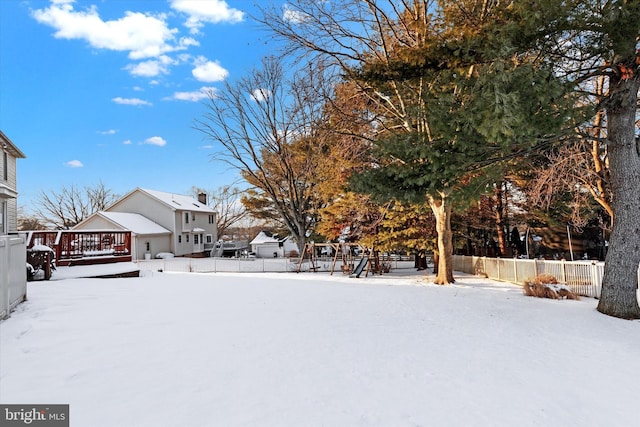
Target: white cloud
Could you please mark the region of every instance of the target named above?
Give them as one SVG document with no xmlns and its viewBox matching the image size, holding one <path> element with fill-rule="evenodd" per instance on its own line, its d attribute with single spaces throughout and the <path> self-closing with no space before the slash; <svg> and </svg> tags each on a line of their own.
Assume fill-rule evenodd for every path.
<svg viewBox="0 0 640 427">
<path fill-rule="evenodd" d="M 262 89 L 256 89 L 252 92 L 251 96 L 254 101 L 258 102 L 262 102 L 266 100 L 271 94 L 270 90 L 260 88 Z"/>
<path fill-rule="evenodd" d="M 109 129 L 109 130 L 102 131 L 98 131 L 99 134 L 104 135 L 112 135 L 116 133 L 117 133 L 117 131 L 113 129 Z"/>
<path fill-rule="evenodd" d="M 222 81 L 229 75 L 228 71 L 221 66 L 218 62 L 209 61 L 205 57 L 201 56 L 195 60 L 195 67 L 192 71 L 192 74 L 197 80 L 205 82 L 211 82 Z"/>
<path fill-rule="evenodd" d="M 126 145 L 131 145 L 132 143 L 132 141 L 130 140 L 127 140 L 123 141 L 123 144 Z"/>
<path fill-rule="evenodd" d="M 149 102 L 138 98 L 127 98 L 117 97 L 112 99 L 112 101 L 118 104 L 126 105 L 141 106 L 150 106 L 153 104 Z"/>
<path fill-rule="evenodd" d="M 304 22 L 307 18 L 306 14 L 296 10 L 292 9 L 288 5 L 284 5 L 283 20 L 290 23 L 295 24 L 299 24 Z"/>
<path fill-rule="evenodd" d="M 147 138 L 144 142 L 144 144 L 159 146 L 165 146 L 167 142 L 161 137 L 159 136 L 152 136 L 154 137 Z"/>
<path fill-rule="evenodd" d="M 167 52 L 185 49 L 193 40 L 180 41 L 177 45 L 171 44 L 175 39 L 174 35 L 179 30 L 168 28 L 165 15 L 153 15 L 127 11 L 124 17 L 114 20 L 104 21 L 99 15 L 95 5 L 81 11 L 75 11 L 72 2 L 58 0 L 46 8 L 33 11 L 32 15 L 39 22 L 55 29 L 55 38 L 86 40 L 93 48 L 121 51 L 127 51 L 130 59 L 141 59 L 155 57 Z"/>
<path fill-rule="evenodd" d="M 198 0 L 171 0 L 171 7 L 176 11 L 184 13 L 189 16 L 184 25 L 189 28 L 193 34 L 199 33 L 199 29 L 206 23 L 214 23 L 227 22 L 234 23 L 241 22 L 244 18 L 244 13 L 238 9 L 230 8 L 225 0 L 210 0 L 206 1 Z"/>
<path fill-rule="evenodd" d="M 131 74 L 135 76 L 148 77 L 154 77 L 160 74 L 166 74 L 168 71 L 167 67 L 163 66 L 159 61 L 153 60 L 145 61 L 135 64 L 129 64 L 125 69 Z"/>
<path fill-rule="evenodd" d="M 170 97 L 164 99 L 169 100 L 177 100 L 195 102 L 205 99 L 209 98 L 211 95 L 215 96 L 217 89 L 213 87 L 203 87 L 198 90 L 189 92 L 176 92 Z"/>
<path fill-rule="evenodd" d="M 82 162 L 78 160 L 72 160 L 65 163 L 66 166 L 74 168 L 80 168 L 84 166 Z"/>
<path fill-rule="evenodd" d="M 190 46 L 199 46 L 200 42 L 190 37 L 181 37 L 179 41 L 179 45 L 181 49 L 185 49 L 189 47 Z"/>
<path fill-rule="evenodd" d="M 129 64 L 125 69 L 129 71 L 131 75 L 146 77 L 155 77 L 161 74 L 169 74 L 169 66 L 176 64 L 176 61 L 165 55 L 161 55 L 156 59 L 149 60 L 134 64 Z"/>
</svg>

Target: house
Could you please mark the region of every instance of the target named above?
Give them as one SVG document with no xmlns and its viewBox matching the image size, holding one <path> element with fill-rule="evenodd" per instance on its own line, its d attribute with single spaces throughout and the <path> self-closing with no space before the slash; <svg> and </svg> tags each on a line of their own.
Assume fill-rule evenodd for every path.
<svg viewBox="0 0 640 427">
<path fill-rule="evenodd" d="M 26 298 L 26 247 L 23 238 L 17 234 L 17 159 L 26 157 L 4 133 L 0 130 L 0 319 L 8 316 L 11 309 Z"/>
<path fill-rule="evenodd" d="M 276 234 L 272 234 L 266 231 L 262 231 L 250 242 L 251 250 L 257 258 L 284 257 L 297 256 L 298 252 L 297 244 L 289 237 L 281 238 Z"/>
<path fill-rule="evenodd" d="M 25 158 L 25 156 L 9 139 L 1 130 L 0 133 L 0 170 L 0 235 L 4 236 L 17 231 L 17 164 L 16 160 L 19 158 Z"/>
<path fill-rule="evenodd" d="M 134 259 L 141 259 L 149 257 L 155 257 L 158 253 L 169 252 L 177 256 L 208 254 L 213 248 L 217 238 L 216 212 L 207 205 L 206 194 L 200 194 L 197 199 L 188 196 L 146 189 L 136 188 L 119 199 L 104 211 L 92 215 L 79 224 L 73 229 L 102 229 L 106 227 L 129 230 L 136 234 L 134 254 Z"/>
</svg>

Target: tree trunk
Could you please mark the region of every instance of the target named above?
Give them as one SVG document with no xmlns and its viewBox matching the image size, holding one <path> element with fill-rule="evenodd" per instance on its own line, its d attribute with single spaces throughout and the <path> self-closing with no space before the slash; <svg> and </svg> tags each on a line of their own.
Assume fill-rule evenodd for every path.
<svg viewBox="0 0 640 427">
<path fill-rule="evenodd" d="M 610 103 L 607 108 L 608 130 L 608 154 L 610 165 L 610 177 L 613 196 L 613 207 L 614 217 L 609 249 L 606 258 L 601 296 L 597 310 L 605 314 L 624 319 L 640 319 L 640 309 L 637 298 L 638 278 L 638 269 L 640 262 L 640 154 L 634 131 L 638 89 L 640 82 L 637 75 L 629 79 L 610 79 Z"/>
<path fill-rule="evenodd" d="M 429 204 L 434 214 L 436 223 L 438 254 L 439 252 L 438 263 L 438 271 L 433 283 L 438 284 L 447 284 L 455 282 L 453 275 L 453 249 L 451 223 L 451 217 L 452 203 L 447 194 L 441 192 L 439 197 L 428 196 Z"/>
<path fill-rule="evenodd" d="M 496 183 L 495 194 L 496 199 L 495 210 L 495 215 L 496 227 L 498 239 L 498 244 L 500 256 L 505 256 L 507 247 L 504 229 L 504 217 L 503 194 L 503 182 Z"/>
</svg>

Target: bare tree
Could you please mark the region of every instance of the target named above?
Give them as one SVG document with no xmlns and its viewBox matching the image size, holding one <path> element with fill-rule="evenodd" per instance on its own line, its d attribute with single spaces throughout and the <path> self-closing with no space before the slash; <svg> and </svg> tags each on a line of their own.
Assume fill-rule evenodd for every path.
<svg viewBox="0 0 640 427">
<path fill-rule="evenodd" d="M 213 190 L 207 191 L 194 187 L 192 189 L 192 193 L 197 197 L 203 193 L 207 195 L 207 205 L 213 209 L 216 213 L 217 234 L 218 238 L 222 238 L 226 231 L 247 217 L 248 213 L 242 204 L 240 200 L 244 192 L 237 187 L 230 185 L 225 185 Z"/>
<path fill-rule="evenodd" d="M 117 200 L 119 196 L 106 188 L 102 182 L 92 187 L 88 186 L 81 189 L 73 185 L 65 187 L 58 191 L 41 191 L 39 199 L 36 203 L 35 216 L 43 223 L 56 229 L 69 229 L 76 225 L 94 213 L 105 209 L 111 204 Z"/>
<path fill-rule="evenodd" d="M 210 139 L 224 147 L 216 158 L 225 162 L 238 171 L 258 195 L 268 201 L 270 207 L 295 238 L 301 252 L 304 247 L 307 234 L 314 225 L 317 207 L 313 188 L 318 155 L 322 139 L 319 133 L 323 117 L 323 106 L 325 85 L 319 65 L 306 67 L 301 72 L 288 73 L 282 61 L 274 58 L 266 58 L 261 69 L 255 70 L 234 84 L 227 83 L 222 91 L 209 93 L 208 112 L 196 122 L 196 127 Z"/>
<path fill-rule="evenodd" d="M 23 207 L 19 207 L 18 214 L 18 230 L 22 231 L 35 230 L 45 230 L 46 226 L 38 217 L 32 214 L 26 214 Z"/>
</svg>

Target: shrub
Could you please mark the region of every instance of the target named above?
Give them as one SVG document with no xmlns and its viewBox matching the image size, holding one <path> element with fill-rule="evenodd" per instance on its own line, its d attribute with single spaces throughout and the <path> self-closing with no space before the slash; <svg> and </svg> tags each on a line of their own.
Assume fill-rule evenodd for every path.
<svg viewBox="0 0 640 427">
<path fill-rule="evenodd" d="M 572 292 L 570 288 L 565 284 L 561 284 L 554 276 L 547 274 L 541 274 L 534 278 L 525 280 L 523 287 L 524 295 L 542 298 L 559 299 L 568 299 L 579 300 L 578 296 Z"/>
</svg>

